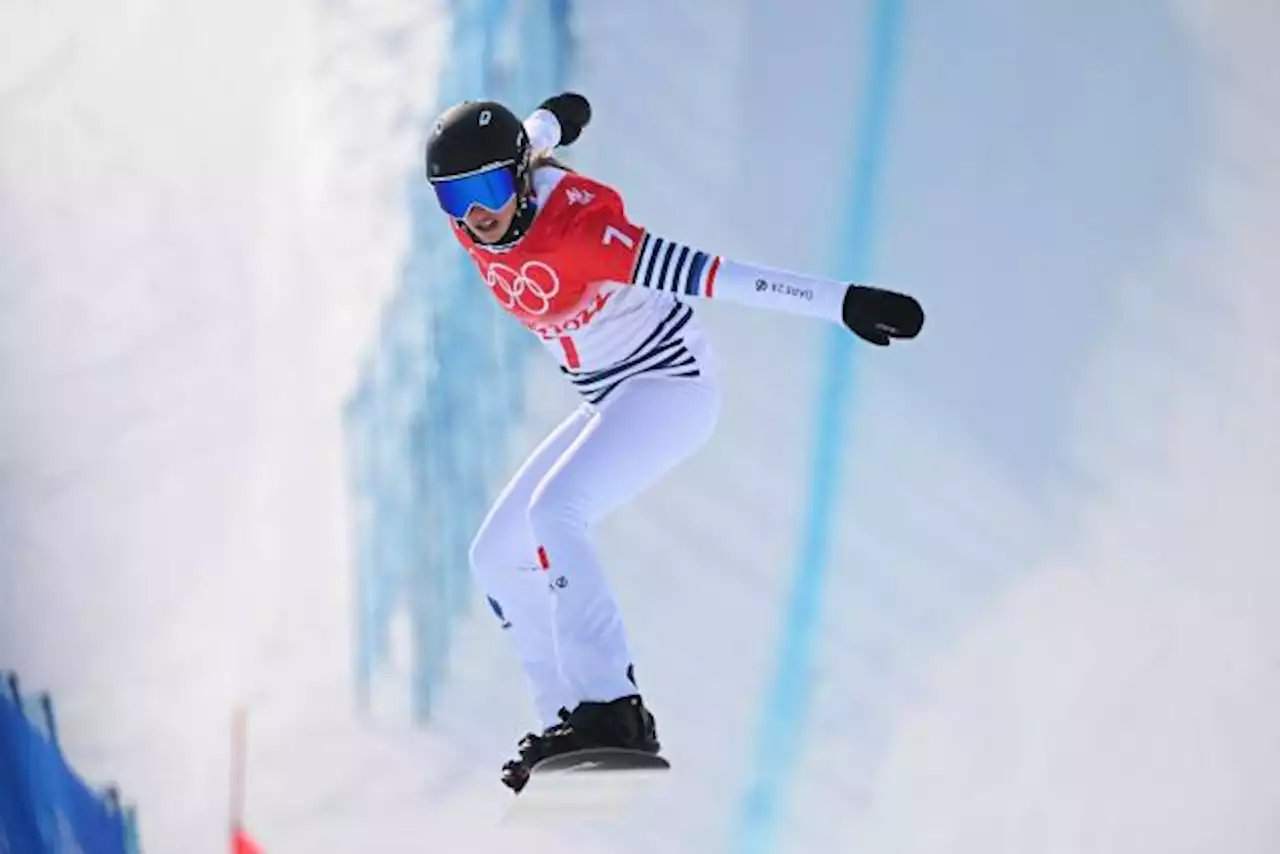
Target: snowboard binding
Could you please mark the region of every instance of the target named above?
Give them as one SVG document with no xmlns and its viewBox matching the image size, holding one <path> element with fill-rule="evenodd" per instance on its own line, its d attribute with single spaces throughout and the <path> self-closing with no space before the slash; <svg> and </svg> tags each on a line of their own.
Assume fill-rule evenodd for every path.
<svg viewBox="0 0 1280 854">
<path fill-rule="evenodd" d="M 637 761 L 647 758 L 656 759 L 660 749 L 653 716 L 645 707 L 639 694 L 634 694 L 609 702 L 582 702 L 571 712 L 561 711 L 561 721 L 538 734 L 528 733 L 518 744 L 518 757 L 507 762 L 502 769 L 502 782 L 518 794 L 523 790 L 536 771 L 567 771 L 581 765 L 589 766 L 596 770 L 622 770 L 629 767 L 654 767 L 652 763 L 637 765 Z"/>
</svg>

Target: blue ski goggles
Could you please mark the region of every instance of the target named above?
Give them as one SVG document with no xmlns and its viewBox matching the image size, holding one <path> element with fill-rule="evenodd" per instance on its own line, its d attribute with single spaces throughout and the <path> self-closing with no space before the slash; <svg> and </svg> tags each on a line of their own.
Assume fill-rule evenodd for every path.
<svg viewBox="0 0 1280 854">
<path fill-rule="evenodd" d="M 482 171 L 461 176 L 431 180 L 441 208 L 455 219 L 463 219 L 474 205 L 495 213 L 507 205 L 516 195 L 515 177 L 509 164 L 497 164 Z"/>
</svg>

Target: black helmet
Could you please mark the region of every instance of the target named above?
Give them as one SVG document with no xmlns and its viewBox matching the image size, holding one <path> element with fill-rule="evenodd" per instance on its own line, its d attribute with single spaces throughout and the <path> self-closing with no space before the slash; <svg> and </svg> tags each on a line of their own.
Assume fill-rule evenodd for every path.
<svg viewBox="0 0 1280 854">
<path fill-rule="evenodd" d="M 528 135 L 521 120 L 505 106 L 493 101 L 465 101 L 446 110 L 437 120 L 426 146 L 426 176 L 429 181 L 456 177 L 500 164 L 510 164 L 517 178 L 523 179 L 531 153 Z"/>
</svg>

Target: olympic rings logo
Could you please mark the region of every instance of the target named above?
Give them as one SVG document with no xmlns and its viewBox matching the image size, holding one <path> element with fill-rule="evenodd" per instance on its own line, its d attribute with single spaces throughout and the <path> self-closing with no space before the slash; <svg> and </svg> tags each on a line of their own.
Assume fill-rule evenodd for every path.
<svg viewBox="0 0 1280 854">
<path fill-rule="evenodd" d="M 560 292 L 560 282 L 556 271 L 544 262 L 532 260 L 524 262 L 518 271 L 509 266 L 495 262 L 488 265 L 485 272 L 486 283 L 501 303 L 506 309 L 533 316 L 543 316 L 551 310 L 554 298 Z"/>
</svg>

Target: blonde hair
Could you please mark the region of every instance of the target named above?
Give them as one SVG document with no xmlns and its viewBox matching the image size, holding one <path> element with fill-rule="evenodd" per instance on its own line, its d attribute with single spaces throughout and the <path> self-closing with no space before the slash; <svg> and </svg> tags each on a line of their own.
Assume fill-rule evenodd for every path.
<svg viewBox="0 0 1280 854">
<path fill-rule="evenodd" d="M 543 149 L 533 154 L 530 161 L 529 169 L 530 173 L 541 167 L 548 166 L 560 169 L 570 173 L 575 173 L 575 170 L 558 159 L 550 149 Z"/>
</svg>

